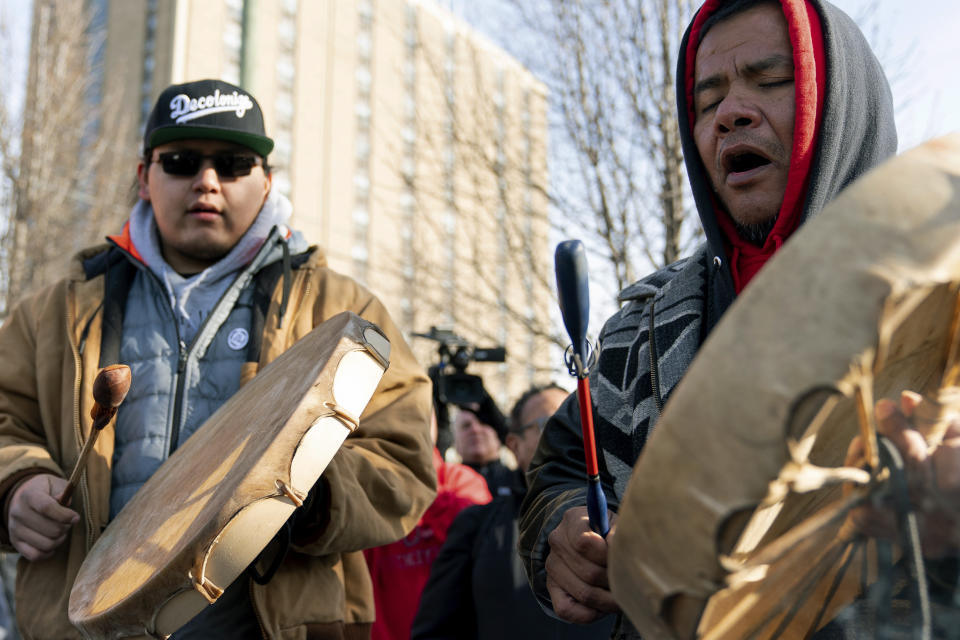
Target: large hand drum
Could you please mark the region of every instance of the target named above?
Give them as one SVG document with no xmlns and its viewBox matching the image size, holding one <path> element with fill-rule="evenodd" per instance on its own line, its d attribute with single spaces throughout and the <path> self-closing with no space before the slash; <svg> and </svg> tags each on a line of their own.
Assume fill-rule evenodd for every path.
<svg viewBox="0 0 960 640">
<path fill-rule="evenodd" d="M 226 403 L 160 467 L 104 531 L 83 564 L 70 594 L 69 615 L 71 622 L 92 638 L 166 637 L 215 600 L 257 556 L 301 503 L 350 432 L 357 428 L 359 418 L 387 367 L 390 344 L 377 327 L 346 311 L 323 323 L 264 369 Z"/>
<path fill-rule="evenodd" d="M 888 162 L 851 186 L 794 237 L 747 288 L 712 333 L 670 399 L 628 483 L 610 553 L 610 577 L 614 596 L 645 638 L 796 638 L 808 636 L 859 595 L 876 570 L 876 546 L 856 535 L 846 518 L 849 509 L 883 487 L 872 412 L 874 401 L 911 389 L 943 400 L 958 383 L 960 260 L 960 134 L 929 143 Z M 872 471 L 842 468 L 849 444 L 856 435 L 864 436 Z M 855 488 L 844 496 L 843 483 Z"/>
</svg>

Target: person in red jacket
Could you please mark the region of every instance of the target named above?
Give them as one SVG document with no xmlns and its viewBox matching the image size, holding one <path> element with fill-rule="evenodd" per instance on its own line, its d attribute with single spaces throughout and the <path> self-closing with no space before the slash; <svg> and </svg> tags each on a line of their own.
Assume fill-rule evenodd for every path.
<svg viewBox="0 0 960 640">
<path fill-rule="evenodd" d="M 446 540 L 448 530 L 454 519 L 464 508 L 476 504 L 485 504 L 491 501 L 491 495 L 483 476 L 465 465 L 445 462 L 435 447 L 433 459 L 437 475 L 437 496 L 410 534 L 397 542 L 363 551 L 373 582 L 376 616 L 371 635 L 372 640 L 408 640 L 422 591 L 428 580 L 432 564 Z M 435 414 L 431 426 L 431 435 L 436 443 L 437 424 Z"/>
</svg>

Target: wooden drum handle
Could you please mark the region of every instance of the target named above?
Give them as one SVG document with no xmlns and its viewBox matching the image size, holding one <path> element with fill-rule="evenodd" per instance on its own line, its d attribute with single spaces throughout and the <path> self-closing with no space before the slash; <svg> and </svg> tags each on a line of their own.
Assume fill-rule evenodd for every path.
<svg viewBox="0 0 960 640">
<path fill-rule="evenodd" d="M 84 443 L 67 485 L 58 501 L 62 505 L 66 506 L 70 500 L 98 436 L 100 432 L 111 420 L 128 392 L 131 382 L 131 373 L 129 367 L 121 364 L 108 366 L 100 370 L 93 384 L 93 392 L 94 404 L 91 410 L 91 416 L 93 423 L 90 435 Z"/>
</svg>

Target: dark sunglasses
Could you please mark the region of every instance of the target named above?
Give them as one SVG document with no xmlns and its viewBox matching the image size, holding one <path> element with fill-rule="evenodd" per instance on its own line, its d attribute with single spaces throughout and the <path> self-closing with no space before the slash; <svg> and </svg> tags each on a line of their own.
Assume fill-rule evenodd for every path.
<svg viewBox="0 0 960 640">
<path fill-rule="evenodd" d="M 228 151 L 211 154 L 204 154 L 191 150 L 180 150 L 160 153 L 155 162 L 160 164 L 164 172 L 170 175 L 184 177 L 191 177 L 196 176 L 204 160 L 211 159 L 218 176 L 225 178 L 231 178 L 249 175 L 254 167 L 259 165 L 259 157 L 243 152 L 232 152 Z"/>
</svg>

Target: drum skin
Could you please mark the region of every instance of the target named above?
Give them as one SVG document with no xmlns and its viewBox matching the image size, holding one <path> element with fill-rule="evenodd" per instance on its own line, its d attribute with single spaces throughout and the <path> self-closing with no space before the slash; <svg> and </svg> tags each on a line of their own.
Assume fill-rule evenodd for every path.
<svg viewBox="0 0 960 640">
<path fill-rule="evenodd" d="M 350 312 L 342 312 L 316 328 L 261 371 L 214 414 L 147 481 L 101 535 L 85 559 L 70 594 L 69 615 L 71 622 L 91 638 L 166 637 L 215 600 L 261 551 L 301 502 L 357 421 L 387 366 L 390 344 L 375 326 Z"/>
<path fill-rule="evenodd" d="M 613 595 L 644 638 L 743 637 L 746 621 L 770 620 L 756 637 L 769 637 L 784 612 L 784 596 L 796 595 L 801 576 L 821 564 L 839 567 L 839 556 L 827 558 L 824 551 L 851 538 L 842 517 L 795 544 L 778 562 L 788 563 L 789 571 L 764 563 L 753 578 L 728 589 L 731 568 L 840 499 L 841 485 L 773 500 L 785 470 L 795 461 L 828 468 L 842 466 L 849 443 L 871 419 L 873 399 L 898 396 L 906 388 L 935 396 L 940 388 L 957 385 L 958 291 L 960 287 L 960 133 L 929 142 L 885 163 L 846 189 L 814 219 L 804 225 L 748 286 L 712 332 L 671 397 L 628 483 L 610 549 L 609 572 Z M 797 613 L 795 624 L 777 632 L 778 637 L 803 637 L 817 618 L 832 574 L 828 571 L 807 596 L 822 601 Z M 860 562 L 873 568 L 869 551 L 850 566 L 858 580 L 845 581 L 824 607 L 823 623 L 859 594 Z"/>
</svg>

